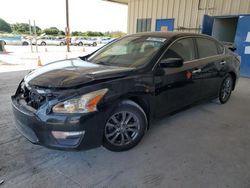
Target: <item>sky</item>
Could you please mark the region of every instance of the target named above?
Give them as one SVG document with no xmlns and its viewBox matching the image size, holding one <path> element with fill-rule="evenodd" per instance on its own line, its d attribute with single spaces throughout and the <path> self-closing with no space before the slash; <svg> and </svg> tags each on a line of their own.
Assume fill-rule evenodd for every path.
<svg viewBox="0 0 250 188">
<path fill-rule="evenodd" d="M 70 31 L 99 31 L 103 32 L 108 31 L 120 31 L 127 32 L 127 5 L 118 4 L 101 0 L 69 0 L 69 13 Z M 65 0 L 0 0 L 1 6 L 0 17 L 9 23 L 15 23 L 17 22 L 28 23 L 29 20 L 35 20 L 37 26 L 41 27 L 42 29 L 54 26 L 64 31 L 66 26 L 65 5 Z"/>
</svg>

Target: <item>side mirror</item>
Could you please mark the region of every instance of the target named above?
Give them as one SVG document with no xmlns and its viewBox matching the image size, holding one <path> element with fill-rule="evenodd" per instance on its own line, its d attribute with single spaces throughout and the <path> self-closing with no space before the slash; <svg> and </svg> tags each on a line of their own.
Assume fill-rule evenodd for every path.
<svg viewBox="0 0 250 188">
<path fill-rule="evenodd" d="M 234 46 L 229 46 L 231 47 L 227 47 L 232 51 L 233 51 L 233 52 L 237 50 L 238 49 Z"/>
<path fill-rule="evenodd" d="M 164 68 L 175 68 L 182 67 L 183 65 L 183 59 L 179 58 L 169 58 L 165 59 L 162 59 L 160 62 L 160 66 Z"/>
</svg>

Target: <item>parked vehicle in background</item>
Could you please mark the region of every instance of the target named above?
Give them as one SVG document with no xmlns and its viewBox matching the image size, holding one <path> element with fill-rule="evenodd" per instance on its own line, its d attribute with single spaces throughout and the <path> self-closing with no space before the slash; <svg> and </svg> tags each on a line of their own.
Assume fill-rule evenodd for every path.
<svg viewBox="0 0 250 188">
<path fill-rule="evenodd" d="M 30 44 L 29 40 L 23 37 L 19 36 L 15 37 L 17 36 L 11 37 L 7 37 L 3 36 L 5 37 L 0 37 L 0 40 L 4 41 L 4 44 L 7 45 L 21 45 L 26 46 Z"/>
<path fill-rule="evenodd" d="M 71 45 L 75 45 L 76 46 L 77 45 L 76 40 L 77 42 L 77 37 L 71 37 L 70 39 L 70 43 Z"/>
<path fill-rule="evenodd" d="M 93 38 L 90 38 L 85 37 L 81 38 L 77 38 L 74 43 L 76 44 L 74 45 L 83 46 L 83 45 L 90 46 L 97 46 L 97 40 Z"/>
<path fill-rule="evenodd" d="M 42 46 L 51 45 L 58 45 L 62 46 L 66 44 L 66 42 L 65 38 L 56 38 L 45 36 L 42 37 L 37 39 L 37 44 Z M 35 44 L 35 40 L 34 39 L 32 43 Z"/>
<path fill-rule="evenodd" d="M 168 32 L 151 32 L 129 35 L 107 45 L 91 54 L 83 57 L 53 62 L 33 71 L 26 75 L 18 87 L 16 92 L 12 97 L 13 110 L 19 131 L 33 143 L 55 148 L 64 148 L 87 149 L 102 145 L 113 151 L 122 151 L 130 149 L 138 144 L 153 121 L 202 101 L 217 99 L 222 105 L 228 101 L 239 77 L 240 61 L 236 54 L 226 48 L 223 44 L 211 37 L 197 34 Z"/>
<path fill-rule="evenodd" d="M 96 39 L 97 44 L 101 44 L 102 38 L 103 37 L 94 37 L 95 41 Z"/>
<path fill-rule="evenodd" d="M 109 37 L 107 38 L 102 38 L 100 42 L 102 44 L 106 44 L 111 42 L 117 39 Z"/>
</svg>

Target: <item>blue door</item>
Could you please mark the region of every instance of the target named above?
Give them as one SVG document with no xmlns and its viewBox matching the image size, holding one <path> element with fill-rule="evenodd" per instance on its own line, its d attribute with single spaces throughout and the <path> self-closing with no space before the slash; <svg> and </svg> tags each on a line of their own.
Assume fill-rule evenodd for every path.
<svg viewBox="0 0 250 188">
<path fill-rule="evenodd" d="M 241 57 L 241 75 L 246 77 L 250 77 L 250 15 L 246 16 L 239 16 L 235 40 L 236 48 L 237 48 L 236 53 L 238 53 Z"/>
<path fill-rule="evenodd" d="M 204 15 L 203 19 L 202 30 L 202 34 L 210 35 L 211 37 L 212 33 L 213 25 L 214 21 L 214 17 L 206 15 Z"/>
<path fill-rule="evenodd" d="M 174 19 L 157 19 L 156 22 L 156 31 L 163 31 L 161 32 L 173 31 L 174 29 Z"/>
</svg>

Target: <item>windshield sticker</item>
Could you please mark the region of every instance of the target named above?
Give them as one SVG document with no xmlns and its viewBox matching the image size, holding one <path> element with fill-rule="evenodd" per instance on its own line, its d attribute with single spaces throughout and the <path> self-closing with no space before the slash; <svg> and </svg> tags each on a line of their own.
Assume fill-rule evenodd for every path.
<svg viewBox="0 0 250 188">
<path fill-rule="evenodd" d="M 153 37 L 149 37 L 145 40 L 157 42 L 162 42 L 162 43 L 166 41 L 166 38 L 161 38 Z"/>
</svg>

